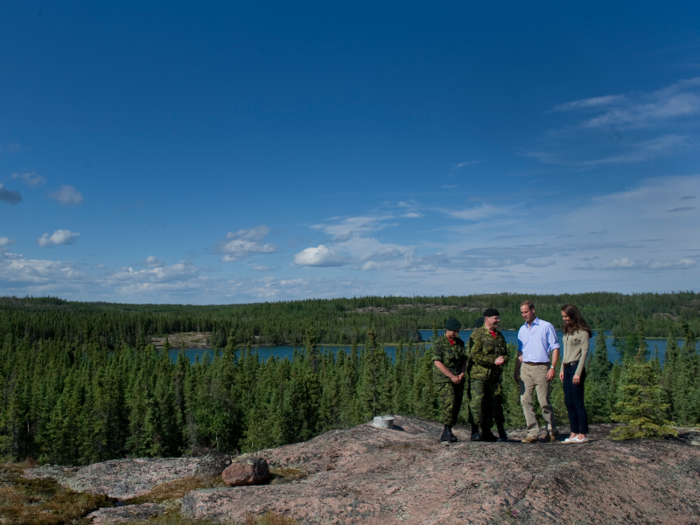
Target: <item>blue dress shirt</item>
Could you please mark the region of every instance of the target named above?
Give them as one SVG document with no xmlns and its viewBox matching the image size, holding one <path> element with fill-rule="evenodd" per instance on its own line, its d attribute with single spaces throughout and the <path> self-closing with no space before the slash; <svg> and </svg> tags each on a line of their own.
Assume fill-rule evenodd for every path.
<svg viewBox="0 0 700 525">
<path fill-rule="evenodd" d="M 550 355 L 552 350 L 560 348 L 555 329 L 551 323 L 541 320 L 537 316 L 530 326 L 526 323 L 519 329 L 518 336 L 518 351 L 522 353 L 523 357 L 523 362 L 538 363 L 546 363 L 550 361 Z"/>
</svg>

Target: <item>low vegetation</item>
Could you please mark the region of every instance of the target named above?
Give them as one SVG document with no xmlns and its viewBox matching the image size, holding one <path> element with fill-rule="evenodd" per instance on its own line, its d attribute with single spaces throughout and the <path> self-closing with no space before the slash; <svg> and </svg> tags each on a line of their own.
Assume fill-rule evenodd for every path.
<svg viewBox="0 0 700 525">
<path fill-rule="evenodd" d="M 34 465 L 28 464 L 2 464 L 0 468 L 0 524 L 5 525 L 48 525 L 73 524 L 88 525 L 81 519 L 89 513 L 101 507 L 111 507 L 114 501 L 108 497 L 75 492 L 48 479 L 40 479 L 28 480 L 21 477 L 23 468 Z"/>
<path fill-rule="evenodd" d="M 131 525 L 220 525 L 222 524 L 204 520 L 196 520 L 183 517 L 176 513 L 171 513 L 149 518 L 151 519 L 131 522 Z M 299 522 L 289 517 L 282 516 L 272 513 L 267 513 L 261 516 L 249 515 L 243 523 L 232 522 L 226 525 L 299 525 Z"/>
<path fill-rule="evenodd" d="M 147 494 L 123 502 L 128 505 L 147 503 L 160 503 L 167 501 L 181 498 L 188 492 L 199 489 L 222 487 L 225 485 L 221 476 L 216 476 L 207 478 L 195 477 L 190 477 L 160 484 L 155 487 Z"/>
</svg>

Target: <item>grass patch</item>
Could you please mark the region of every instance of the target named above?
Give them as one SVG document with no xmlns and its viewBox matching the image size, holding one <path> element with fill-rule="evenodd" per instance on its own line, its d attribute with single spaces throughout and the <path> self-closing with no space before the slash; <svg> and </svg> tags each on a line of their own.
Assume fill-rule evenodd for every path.
<svg viewBox="0 0 700 525">
<path fill-rule="evenodd" d="M 298 525 L 299 522 L 290 517 L 281 516 L 270 512 L 260 516 L 248 515 L 246 518 L 245 525 Z"/>
<path fill-rule="evenodd" d="M 271 480 L 270 484 L 279 484 L 293 482 L 305 478 L 309 475 L 308 472 L 298 468 L 288 467 L 270 467 Z"/>
<path fill-rule="evenodd" d="M 166 515 L 162 515 L 150 518 L 146 520 L 141 520 L 130 522 L 131 525 L 222 525 L 219 523 L 206 520 L 196 520 L 189 518 L 185 518 L 177 514 L 170 514 Z M 271 512 L 257 516 L 252 514 L 248 515 L 243 523 L 235 522 L 231 522 L 231 525 L 299 525 L 299 522 L 291 518 L 278 515 Z"/>
<path fill-rule="evenodd" d="M 5 464 L 0 466 L 0 524 L 27 525 L 55 525 L 74 522 L 89 513 L 101 507 L 109 507 L 113 506 L 113 500 L 104 495 L 94 495 L 75 492 L 58 484 L 54 479 L 35 479 L 29 480 L 21 477 L 23 469 L 32 465 L 16 464 Z"/>
<path fill-rule="evenodd" d="M 186 493 L 197 489 L 223 487 L 226 486 L 220 475 L 206 478 L 194 477 L 185 478 L 164 483 L 156 486 L 149 493 L 123 502 L 128 505 L 147 503 L 159 503 L 164 501 L 182 498 Z"/>
</svg>

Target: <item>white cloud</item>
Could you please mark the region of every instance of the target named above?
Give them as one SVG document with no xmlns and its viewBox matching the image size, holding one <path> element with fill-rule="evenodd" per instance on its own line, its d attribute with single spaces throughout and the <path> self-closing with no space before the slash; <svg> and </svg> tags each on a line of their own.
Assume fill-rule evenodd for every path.
<svg viewBox="0 0 700 525">
<path fill-rule="evenodd" d="M 16 204 L 22 201 L 21 193 L 18 191 L 9 190 L 0 183 L 0 200 L 9 204 Z"/>
<path fill-rule="evenodd" d="M 452 170 L 456 170 L 466 166 L 480 163 L 485 162 L 485 158 L 481 160 L 469 161 L 465 162 L 461 162 L 453 165 L 451 169 Z"/>
<path fill-rule="evenodd" d="M 74 263 L 70 262 L 27 259 L 22 255 L 0 251 L 0 286 L 5 290 L 13 290 L 36 291 L 49 290 L 72 283 L 81 282 L 85 276 Z"/>
<path fill-rule="evenodd" d="M 653 270 L 658 269 L 687 269 L 696 267 L 698 264 L 698 260 L 690 258 L 683 258 L 676 262 L 666 263 L 654 262 L 649 265 L 649 268 Z"/>
<path fill-rule="evenodd" d="M 252 269 L 250 270 L 264 272 L 270 271 L 270 268 L 260 265 L 258 265 L 250 268 Z"/>
<path fill-rule="evenodd" d="M 581 169 L 592 169 L 600 166 L 636 163 L 669 156 L 681 151 L 695 150 L 700 142 L 700 135 L 697 131 L 700 124 L 700 77 L 677 82 L 670 86 L 653 92 L 610 95 L 573 101 L 556 106 L 552 109 L 570 118 L 583 113 L 585 118 L 578 117 L 555 130 L 551 130 L 547 138 L 550 142 L 550 151 L 528 151 L 523 155 L 538 159 L 547 164 L 566 166 Z"/>
<path fill-rule="evenodd" d="M 468 208 L 460 210 L 442 209 L 441 211 L 452 217 L 473 221 L 478 221 L 487 218 L 493 217 L 497 215 L 504 215 L 506 211 L 497 207 L 490 205 L 484 203 L 481 207 Z"/>
<path fill-rule="evenodd" d="M 365 254 L 360 260 L 357 268 L 367 271 L 407 271 L 434 272 L 441 266 L 448 264 L 448 260 L 445 253 L 439 253 L 429 256 L 418 256 L 413 249 L 402 251 L 395 248 L 385 248 L 371 254 Z"/>
<path fill-rule="evenodd" d="M 156 257 L 151 255 L 146 258 L 141 264 L 144 266 L 151 268 L 155 268 L 165 266 L 165 263 L 158 259 Z"/>
<path fill-rule="evenodd" d="M 689 137 L 675 134 L 666 134 L 645 140 L 627 142 L 617 148 L 618 153 L 589 160 L 572 159 L 567 156 L 544 152 L 532 152 L 528 151 L 520 153 L 524 156 L 537 159 L 546 164 L 584 168 L 593 168 L 605 165 L 619 165 L 649 161 L 655 158 L 665 157 L 681 150 L 687 149 L 693 145 L 693 139 Z"/>
<path fill-rule="evenodd" d="M 570 102 L 555 107 L 554 110 L 561 111 L 580 109 L 605 108 L 602 114 L 581 122 L 579 126 L 583 128 L 608 128 L 612 126 L 623 126 L 637 128 L 643 128 L 658 124 L 668 120 L 693 116 L 700 114 L 700 95 L 697 91 L 700 87 L 700 76 L 690 79 L 681 81 L 665 88 L 649 93 L 622 95 L 612 95 Z"/>
<path fill-rule="evenodd" d="M 0 248 L 7 246 L 10 246 L 16 243 L 14 239 L 10 239 L 7 237 L 0 237 Z"/>
<path fill-rule="evenodd" d="M 351 230 L 350 232 L 347 233 L 342 235 L 337 236 L 333 241 L 333 242 L 337 244 L 346 242 L 352 239 L 354 234 Z"/>
<path fill-rule="evenodd" d="M 577 266 L 576 269 L 599 270 L 671 270 L 684 270 L 698 267 L 698 259 L 694 258 L 683 258 L 676 261 L 666 262 L 662 262 L 645 259 L 633 259 L 626 257 L 618 259 L 614 259 L 603 265 L 595 265 L 588 261 L 585 261 Z"/>
<path fill-rule="evenodd" d="M 73 244 L 81 233 L 73 233 L 68 230 L 61 229 L 56 231 L 52 234 L 45 233 L 36 241 L 39 246 L 48 247 L 59 245 L 64 245 Z"/>
<path fill-rule="evenodd" d="M 332 250 L 323 245 L 319 245 L 318 247 L 310 247 L 294 255 L 294 263 L 298 266 L 331 267 L 343 266 L 346 262 L 343 257 L 337 254 Z"/>
<path fill-rule="evenodd" d="M 48 194 L 49 197 L 56 200 L 61 204 L 65 206 L 73 206 L 83 204 L 83 195 L 72 186 L 68 185 L 62 185 L 59 190 L 54 191 Z"/>
<path fill-rule="evenodd" d="M 622 95 L 607 95 L 609 96 L 604 96 L 585 99 L 565 103 L 554 107 L 553 111 L 567 111 L 575 109 L 583 109 L 598 108 L 602 106 L 607 106 L 613 104 L 621 103 L 625 101 L 626 97 Z"/>
<path fill-rule="evenodd" d="M 220 259 L 224 262 L 232 262 L 242 260 L 255 253 L 273 253 L 277 251 L 277 247 L 272 243 L 262 244 L 260 243 L 268 234 L 271 228 L 261 225 L 250 229 L 242 229 L 235 232 L 230 232 L 226 235 L 226 239 L 218 243 L 214 248 L 214 253 L 221 253 L 226 254 Z"/>
<path fill-rule="evenodd" d="M 614 260 L 608 263 L 606 267 L 609 268 L 624 268 L 626 269 L 636 267 L 641 265 L 646 266 L 647 264 L 632 260 L 626 257 Z"/>
<path fill-rule="evenodd" d="M 408 213 L 401 215 L 401 217 L 406 218 L 421 218 L 424 216 L 423 215 L 417 212 L 408 212 Z"/>
<path fill-rule="evenodd" d="M 16 173 L 12 174 L 12 178 L 21 180 L 29 186 L 34 188 L 39 187 L 45 184 L 46 180 L 43 176 L 34 172 L 29 172 L 25 173 Z"/>
<path fill-rule="evenodd" d="M 385 222 L 395 216 L 387 215 L 348 217 L 332 219 L 338 222 L 315 225 L 311 228 L 320 229 L 327 233 L 336 235 L 347 232 L 347 228 L 352 227 L 353 235 L 341 244 L 336 244 L 332 253 L 323 245 L 305 250 L 295 256 L 295 261 L 298 266 L 304 261 L 320 261 L 322 266 L 340 266 L 351 263 L 354 270 L 409 271 L 422 271 L 431 272 L 441 265 L 448 263 L 444 253 L 435 253 L 428 255 L 418 255 L 415 246 L 404 246 L 393 243 L 385 243 L 367 235 L 371 232 L 379 231 L 395 224 Z M 416 203 L 399 202 L 399 206 L 410 209 Z M 410 218 L 415 218 L 414 212 L 406 211 Z"/>
<path fill-rule="evenodd" d="M 337 236 L 345 234 L 349 231 L 353 231 L 356 234 L 382 230 L 390 226 L 386 221 L 395 217 L 392 214 L 387 214 L 372 216 L 363 216 L 345 217 L 338 222 L 333 223 L 317 224 L 310 227 L 322 230 L 331 235 Z M 406 202 L 398 204 L 403 207 L 409 206 Z M 334 221 L 340 218 L 332 218 L 331 221 Z"/>
<path fill-rule="evenodd" d="M 557 264 L 555 260 L 547 259 L 530 259 L 523 263 L 527 266 L 537 268 L 543 268 Z"/>
</svg>

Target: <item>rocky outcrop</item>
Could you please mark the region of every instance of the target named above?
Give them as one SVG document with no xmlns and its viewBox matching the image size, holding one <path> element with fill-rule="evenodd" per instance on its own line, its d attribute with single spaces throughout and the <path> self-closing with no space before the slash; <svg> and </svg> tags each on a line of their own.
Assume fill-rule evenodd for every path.
<svg viewBox="0 0 700 525">
<path fill-rule="evenodd" d="M 371 524 L 533 523 L 666 523 L 683 524 L 700 523 L 700 432 L 683 431 L 680 439 L 664 441 L 613 441 L 607 438 L 611 426 L 594 426 L 591 432 L 592 442 L 584 445 L 557 444 L 520 444 L 524 432 L 511 432 L 509 443 L 471 443 L 468 429 L 456 427 L 459 443 L 443 445 L 436 442 L 442 427 L 432 422 L 396 416 L 394 429 L 379 429 L 368 424 L 348 429 L 328 432 L 309 441 L 236 457 L 235 462 L 266 460 L 274 477 L 270 484 L 229 487 L 201 484 L 212 488 L 188 490 L 161 504 L 191 517 L 219 522 L 244 522 L 249 514 L 260 515 L 268 512 L 293 518 L 304 524 Z M 52 477 L 77 490 L 105 494 L 124 500 L 149 492 L 154 486 L 191 477 L 198 471 L 213 472 L 232 459 L 200 458 L 110 461 L 78 469 L 43 467 L 26 471 L 28 477 Z M 141 512 L 160 512 L 158 506 L 133 505 L 111 510 L 103 509 L 92 517 L 103 521 Z M 143 496 L 139 503 L 162 501 Z"/>
<path fill-rule="evenodd" d="M 399 523 L 421 524 L 458 523 L 540 523 L 545 520 L 555 523 L 700 523 L 700 448 L 683 441 L 649 441 L 615 442 L 606 438 L 611 427 L 596 427 L 591 435 L 594 441 L 584 445 L 571 445 L 562 443 L 525 445 L 514 439 L 508 443 L 473 443 L 465 440 L 469 436 L 465 428 L 455 430 L 461 441 L 452 445 L 441 445 L 436 442 L 441 427 L 418 419 L 397 417 L 395 430 L 381 430 L 368 425 L 330 432 L 304 443 L 259 452 L 254 456 L 266 459 L 272 468 L 302 468 L 309 473 L 308 477 L 288 484 L 207 489 L 189 492 L 183 499 L 183 512 L 191 517 L 221 522 L 244 519 L 247 513 L 260 514 L 271 512 L 292 517 L 303 523 L 374 524 Z M 510 438 L 522 438 L 525 434 L 515 432 Z"/>
<path fill-rule="evenodd" d="M 128 500 L 148 493 L 157 485 L 181 479 L 195 477 L 207 477 L 220 474 L 231 462 L 231 457 L 222 453 L 198 458 L 133 459 L 113 460 L 94 464 L 82 468 L 47 466 L 25 470 L 24 477 L 29 479 L 38 478 L 52 478 L 62 485 L 67 486 L 73 490 L 93 494 L 103 494 L 118 500 Z"/>
<path fill-rule="evenodd" d="M 261 458 L 245 458 L 241 460 L 234 462 L 222 472 L 223 481 L 229 486 L 236 486 L 253 485 L 265 483 L 270 480 L 270 472 L 267 462 Z"/>
</svg>

